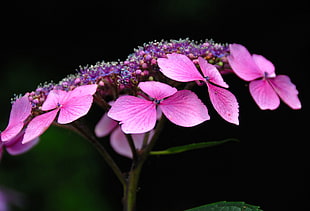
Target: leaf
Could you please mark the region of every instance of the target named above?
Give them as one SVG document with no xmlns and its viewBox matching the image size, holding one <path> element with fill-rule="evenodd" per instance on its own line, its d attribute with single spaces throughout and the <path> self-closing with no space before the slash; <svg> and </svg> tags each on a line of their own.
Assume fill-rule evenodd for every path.
<svg viewBox="0 0 310 211">
<path fill-rule="evenodd" d="M 238 141 L 238 140 L 233 138 L 230 138 L 219 141 L 213 141 L 196 143 L 180 146 L 168 148 L 168 149 L 160 151 L 151 151 L 150 154 L 153 155 L 167 155 L 180 153 L 192 150 L 206 148 L 223 144 L 227 142 L 234 141 Z"/>
<path fill-rule="evenodd" d="M 246 202 L 233 202 L 219 201 L 221 202 L 217 202 L 210 204 L 209 204 L 194 208 L 186 210 L 184 211 L 264 211 L 258 206 L 251 205 L 244 203 Z"/>
</svg>

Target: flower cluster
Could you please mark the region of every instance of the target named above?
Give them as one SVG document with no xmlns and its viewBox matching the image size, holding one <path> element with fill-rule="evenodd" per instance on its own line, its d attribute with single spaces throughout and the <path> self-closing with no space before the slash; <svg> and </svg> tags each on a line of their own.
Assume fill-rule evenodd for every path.
<svg viewBox="0 0 310 211">
<path fill-rule="evenodd" d="M 57 84 L 49 83 L 39 86 L 36 90 L 26 94 L 13 102 L 8 127 L 1 133 L 0 146 L 0 158 L 4 147 L 12 155 L 23 153 L 35 145 L 38 141 L 40 135 L 44 133 L 53 122 L 60 124 L 69 124 L 86 115 L 94 102 L 105 109 L 106 113 L 96 126 L 95 132 L 98 137 L 102 137 L 111 134 L 111 145 L 119 153 L 128 157 L 132 157 L 124 134 L 131 134 L 137 149 L 148 142 L 143 141 L 143 134 L 151 132 L 155 128 L 156 122 L 164 116 L 174 124 L 184 127 L 192 127 L 210 119 L 207 108 L 195 93 L 187 89 L 189 84 L 206 85 L 210 100 L 214 108 L 223 119 L 238 126 L 239 107 L 236 97 L 228 90 L 229 86 L 221 76 L 227 73 L 234 73 L 242 79 L 250 82 L 250 92 L 258 106 L 262 109 L 276 109 L 279 105 L 281 99 L 289 106 L 294 109 L 301 109 L 297 88 L 291 82 L 288 76 L 280 75 L 276 76 L 273 64 L 263 56 L 250 54 L 244 46 L 237 44 L 218 44 L 210 40 L 197 42 L 186 39 L 155 42 L 151 42 L 137 48 L 125 61 L 109 62 L 101 62 L 90 66 L 80 67 L 76 74 L 68 76 Z"/>
</svg>

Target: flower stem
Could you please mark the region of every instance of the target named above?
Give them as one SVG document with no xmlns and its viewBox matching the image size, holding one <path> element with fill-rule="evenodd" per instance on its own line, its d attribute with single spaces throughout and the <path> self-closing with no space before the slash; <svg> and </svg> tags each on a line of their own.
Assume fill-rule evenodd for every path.
<svg viewBox="0 0 310 211">
<path fill-rule="evenodd" d="M 145 148 L 140 151 L 136 160 L 133 160 L 131 168 L 127 181 L 127 183 L 124 187 L 124 196 L 123 201 L 124 207 L 124 211 L 134 211 L 135 209 L 136 202 L 136 198 L 138 183 L 142 167 L 150 153 L 163 127 L 166 117 L 165 119 L 164 115 L 158 123 L 153 136 L 150 142 Z"/>
<path fill-rule="evenodd" d="M 125 134 L 126 137 L 132 153 L 133 157 L 133 162 L 137 160 L 137 151 L 135 147 L 133 139 L 131 134 Z"/>
</svg>

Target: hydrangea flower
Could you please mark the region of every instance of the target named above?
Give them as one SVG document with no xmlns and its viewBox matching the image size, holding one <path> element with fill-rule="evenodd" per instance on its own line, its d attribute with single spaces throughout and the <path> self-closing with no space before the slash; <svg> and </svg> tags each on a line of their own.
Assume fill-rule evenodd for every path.
<svg viewBox="0 0 310 211">
<path fill-rule="evenodd" d="M 42 106 L 41 110 L 47 112 L 33 118 L 29 123 L 25 131 L 25 134 L 22 143 L 28 143 L 28 142 L 44 133 L 52 123 L 56 117 L 59 112 L 57 122 L 60 124 L 66 124 L 70 123 L 87 114 L 92 104 L 93 100 L 93 95 L 96 91 L 98 85 L 84 85 L 79 87 L 78 87 L 71 91 L 55 90 L 50 91 L 50 92 Z"/>
<path fill-rule="evenodd" d="M 155 127 L 157 116 L 157 106 L 170 121 L 179 126 L 189 127 L 197 125 L 209 119 L 208 111 L 206 107 L 197 96 L 196 94 L 188 90 L 183 90 L 179 91 L 175 88 L 163 83 L 154 81 L 150 81 L 146 82 L 140 82 L 138 86 L 142 91 L 148 95 L 144 98 L 141 98 L 133 96 L 122 96 L 117 99 L 111 108 L 108 113 L 109 117 L 120 122 L 123 132 L 129 134 L 144 133 L 150 131 Z"/>
<path fill-rule="evenodd" d="M 2 156 L 4 147 L 8 153 L 12 155 L 18 155 L 23 153 L 27 151 L 37 144 L 40 138 L 31 139 L 29 143 L 25 144 L 22 144 L 22 140 L 24 136 L 25 130 L 23 129 L 25 122 L 29 117 L 31 113 L 32 106 L 28 99 L 28 92 L 24 96 L 18 99 L 12 104 L 12 108 L 10 114 L 9 123 L 5 130 L 1 132 L 0 139 L 0 161 Z"/>
<path fill-rule="evenodd" d="M 108 117 L 107 113 L 105 113 L 96 125 L 95 128 L 95 133 L 97 137 L 104 137 L 110 135 L 110 144 L 114 150 L 114 151 L 123 156 L 130 158 L 134 157 L 133 156 L 126 136 L 121 129 L 117 121 L 114 120 L 109 117 Z M 138 150 L 142 149 L 145 133 L 141 133 L 143 134 L 131 134 L 135 147 Z M 148 140 L 149 142 L 152 136 L 152 130 Z M 108 103 L 112 106 L 114 103 L 113 101 Z"/>
<path fill-rule="evenodd" d="M 210 99 L 215 109 L 223 119 L 227 121 L 239 125 L 238 114 L 238 103 L 234 95 L 230 92 L 223 88 L 228 88 L 228 85 L 224 81 L 221 75 L 214 65 L 210 64 L 204 59 L 201 57 L 198 58 L 198 62 L 202 72 L 202 74 L 200 73 L 193 62 L 186 56 L 181 54 L 168 54 L 166 58 L 160 58 L 157 60 L 161 72 L 170 79 L 182 82 L 199 81 L 203 81 L 207 85 Z"/>
<path fill-rule="evenodd" d="M 97 137 L 104 137 L 108 135 L 110 135 L 110 144 L 114 150 L 116 152 L 121 155 L 132 159 L 133 156 L 126 136 L 119 126 L 118 122 L 108 117 L 107 113 L 105 113 L 101 119 L 99 121 L 95 127 L 95 133 Z M 143 134 L 131 134 L 135 147 L 137 150 L 141 150 L 143 146 L 144 139 L 145 133 L 141 133 Z M 151 140 L 153 133 L 153 131 L 151 131 L 147 141 Z"/>
<path fill-rule="evenodd" d="M 280 104 L 280 98 L 290 107 L 293 109 L 301 109 L 301 104 L 298 98 L 298 92 L 295 85 L 291 82 L 289 77 L 285 75 L 275 75 L 275 68 L 273 64 L 263 56 L 254 54 L 252 56 L 249 52 L 245 47 L 239 44 L 232 44 L 229 46 L 230 50 L 230 54 L 227 58 L 229 63 L 236 74 L 242 79 L 246 81 L 250 81 L 249 87 L 251 95 L 259 107 L 263 110 L 268 109 L 273 110 L 277 108 Z"/>
<path fill-rule="evenodd" d="M 16 136 L 9 140 L 4 142 L 0 140 L 0 160 L 1 160 L 4 148 L 5 148 L 7 152 L 11 155 L 18 155 L 23 153 L 29 150 L 33 147 L 39 142 L 39 138 L 37 137 L 25 144 L 22 144 L 22 142 L 24 135 L 25 130 L 21 130 L 23 131 L 19 133 Z"/>
<path fill-rule="evenodd" d="M 1 139 L 4 143 L 10 140 L 19 134 L 23 128 L 25 120 L 31 115 L 32 106 L 28 98 L 28 94 L 27 92 L 24 96 L 16 100 L 12 105 L 11 111 L 10 114 L 8 126 L 6 128 L 2 133 L 1 131 Z"/>
</svg>

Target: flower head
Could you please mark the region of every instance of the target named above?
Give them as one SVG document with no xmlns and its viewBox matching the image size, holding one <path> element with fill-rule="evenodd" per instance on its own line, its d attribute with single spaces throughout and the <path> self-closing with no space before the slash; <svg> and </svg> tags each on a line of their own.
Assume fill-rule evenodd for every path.
<svg viewBox="0 0 310 211">
<path fill-rule="evenodd" d="M 180 126 L 189 127 L 197 125 L 209 119 L 208 111 L 206 107 L 194 93 L 188 90 L 177 91 L 177 89 L 160 82 L 151 81 L 147 82 L 141 82 L 138 87 L 149 96 L 146 99 L 133 96 L 120 96 L 115 102 L 108 113 L 109 117 L 120 122 L 122 130 L 126 133 L 144 133 L 150 131 L 155 127 L 157 116 L 157 106 L 170 121 Z"/>
<path fill-rule="evenodd" d="M 251 81 L 249 86 L 251 95 L 257 104 L 261 109 L 267 109 L 274 110 L 279 106 L 280 102 L 280 98 L 289 106 L 293 109 L 301 109 L 301 104 L 298 98 L 298 92 L 295 85 L 291 82 L 289 77 L 285 75 L 280 75 L 276 76 L 275 72 L 275 68 L 273 64 L 263 56 L 254 54 L 252 56 L 245 47 L 241 45 L 237 44 L 230 44 L 230 54 L 227 58 L 234 72 L 241 78 L 247 81 Z"/>
<path fill-rule="evenodd" d="M 180 54 L 168 54 L 166 58 L 159 58 L 158 63 L 161 72 L 170 79 L 182 82 L 199 81 L 203 81 L 207 85 L 210 99 L 215 109 L 220 115 L 224 119 L 229 122 L 236 124 L 239 124 L 238 117 L 238 103 L 234 95 L 230 92 L 223 88 L 228 88 L 228 85 L 224 81 L 221 75 L 214 65 L 210 64 L 204 59 L 201 57 L 198 58 L 198 62 L 202 72 L 202 74 L 199 72 L 195 65 L 187 56 Z"/>
</svg>

